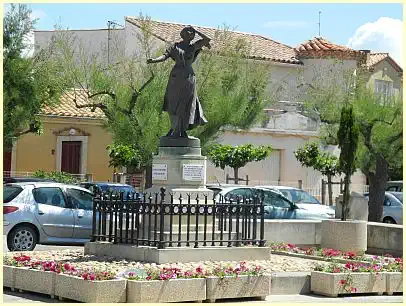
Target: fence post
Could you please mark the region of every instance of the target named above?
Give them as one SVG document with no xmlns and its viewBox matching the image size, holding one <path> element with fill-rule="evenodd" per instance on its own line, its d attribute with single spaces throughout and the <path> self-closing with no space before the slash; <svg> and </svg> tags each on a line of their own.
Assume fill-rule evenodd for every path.
<svg viewBox="0 0 406 306">
<path fill-rule="evenodd" d="M 158 249 L 162 249 L 165 247 L 164 238 L 164 226 L 165 202 L 165 190 L 167 190 L 163 187 L 160 189 L 161 193 L 160 214 L 160 229 L 159 238 Z M 155 230 L 156 232 L 156 227 Z"/>
<path fill-rule="evenodd" d="M 298 188 L 301 189 L 302 189 L 303 185 L 303 181 L 302 180 L 298 180 Z"/>
<path fill-rule="evenodd" d="M 325 200 L 326 184 L 325 180 L 323 179 L 322 178 L 321 194 L 321 200 L 322 204 L 326 205 L 325 204 L 326 202 Z"/>
<path fill-rule="evenodd" d="M 259 199 L 260 209 L 261 218 L 260 223 L 260 240 L 259 245 L 260 247 L 264 247 L 265 246 L 264 233 L 264 224 L 265 220 L 264 215 L 264 204 L 262 199 L 263 198 Z"/>
<path fill-rule="evenodd" d="M 247 174 L 246 176 L 246 184 L 248 187 L 249 183 L 249 179 Z"/>
<path fill-rule="evenodd" d="M 93 205 L 92 210 L 93 208 L 92 223 L 92 231 L 91 240 L 89 241 L 93 242 L 96 241 L 96 210 L 97 202 L 96 204 L 98 193 L 97 195 L 97 191 L 95 195 L 93 198 Z"/>
</svg>

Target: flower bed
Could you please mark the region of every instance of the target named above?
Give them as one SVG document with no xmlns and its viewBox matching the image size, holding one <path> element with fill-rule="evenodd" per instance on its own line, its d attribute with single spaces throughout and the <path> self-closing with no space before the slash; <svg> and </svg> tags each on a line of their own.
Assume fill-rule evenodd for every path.
<svg viewBox="0 0 406 306">
<path fill-rule="evenodd" d="M 16 274 L 15 273 L 17 267 L 24 267 L 28 265 L 31 259 L 29 256 L 24 255 L 20 255 L 8 256 L 7 255 L 3 257 L 3 286 L 11 288 L 12 291 L 16 290 L 15 289 Z"/>
<path fill-rule="evenodd" d="M 342 263 L 353 262 L 362 262 L 367 263 L 378 262 L 382 261 L 386 258 L 392 258 L 392 255 L 386 253 L 383 257 L 379 256 L 374 256 L 358 255 L 354 252 L 343 252 L 329 248 L 318 248 L 314 247 L 306 248 L 297 247 L 295 244 L 279 243 L 271 243 L 271 252 L 275 254 L 293 256 L 310 259 L 328 261 L 334 260 L 334 261 Z"/>
<path fill-rule="evenodd" d="M 247 266 L 246 262 L 242 262 L 235 267 L 228 265 L 218 265 L 211 271 L 209 271 L 206 283 L 207 292 L 206 295 L 208 301 L 213 302 L 217 299 L 241 298 L 244 297 L 259 297 L 263 299 L 270 294 L 271 276 L 263 274 L 263 268 L 259 266 L 255 266 L 251 267 Z"/>
<path fill-rule="evenodd" d="M 176 302 L 181 302 L 202 301 L 206 299 L 206 281 L 204 278 L 205 274 L 203 269 L 200 265 L 194 269 L 183 270 L 175 265 L 159 267 L 154 266 L 141 273 L 131 272 L 126 275 L 127 281 L 127 302 L 134 303 L 153 303 Z"/>
<path fill-rule="evenodd" d="M 327 266 L 317 266 L 311 274 L 311 291 L 317 294 L 336 297 L 340 294 L 363 293 L 376 293 L 381 294 L 384 292 L 391 294 L 394 292 L 400 292 L 402 286 L 402 282 L 403 260 L 399 258 L 392 261 L 386 258 L 383 262 L 365 263 L 348 262 L 344 265 L 333 263 Z M 388 285 L 388 278 L 390 283 Z"/>
<path fill-rule="evenodd" d="M 90 272 L 83 272 L 68 274 L 56 274 L 55 289 L 55 295 L 61 298 L 66 298 L 78 301 L 92 303 L 119 303 L 126 302 L 126 279 L 116 279 L 114 274 L 107 272 Z"/>
</svg>

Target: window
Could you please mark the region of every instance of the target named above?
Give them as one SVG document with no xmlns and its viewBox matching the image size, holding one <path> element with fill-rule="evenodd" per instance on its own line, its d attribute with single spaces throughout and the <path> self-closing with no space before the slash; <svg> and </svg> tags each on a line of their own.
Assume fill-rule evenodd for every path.
<svg viewBox="0 0 406 306">
<path fill-rule="evenodd" d="M 286 208 L 290 209 L 291 207 L 291 203 L 279 195 L 275 193 L 268 191 L 264 191 L 264 205 L 267 206 L 272 206 L 282 208 Z"/>
<path fill-rule="evenodd" d="M 22 191 L 23 190 L 21 187 L 17 186 L 4 186 L 3 193 L 3 203 L 7 203 L 11 201 L 17 197 Z"/>
<path fill-rule="evenodd" d="M 290 200 L 294 203 L 298 203 L 315 204 L 320 204 L 316 199 L 306 192 L 302 190 L 296 190 L 290 189 L 292 190 L 281 190 L 284 195 Z M 291 197 L 289 197 L 285 195 L 285 192 L 289 192 L 291 195 Z"/>
<path fill-rule="evenodd" d="M 386 97 L 389 96 L 391 96 L 393 92 L 393 83 L 389 81 L 379 80 L 375 80 L 375 93 L 380 94 Z"/>
<path fill-rule="evenodd" d="M 60 188 L 52 187 L 41 187 L 39 188 L 35 188 L 33 191 L 33 195 L 36 202 L 40 204 L 45 204 L 59 207 L 64 208 L 66 208 L 66 204 L 64 196 L 62 191 Z"/>
<path fill-rule="evenodd" d="M 93 208 L 93 198 L 91 194 L 85 191 L 77 189 L 74 189 L 68 188 L 67 191 L 69 197 L 72 203 L 73 207 L 86 210 L 92 210 Z"/>
<path fill-rule="evenodd" d="M 240 188 L 231 191 L 226 194 L 226 197 L 230 198 L 235 199 L 239 196 L 242 200 L 242 197 L 247 198 L 252 198 L 253 196 L 251 189 L 247 188 Z"/>
</svg>

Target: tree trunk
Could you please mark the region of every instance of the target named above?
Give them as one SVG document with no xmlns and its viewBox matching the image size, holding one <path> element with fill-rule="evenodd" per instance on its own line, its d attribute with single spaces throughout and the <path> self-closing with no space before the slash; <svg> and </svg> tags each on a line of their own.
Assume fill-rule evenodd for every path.
<svg viewBox="0 0 406 306">
<path fill-rule="evenodd" d="M 348 213 L 349 209 L 348 209 L 350 194 L 350 189 L 349 191 L 350 185 L 350 180 L 351 174 L 349 173 L 345 175 L 344 182 L 343 202 L 342 205 L 342 214 L 341 219 L 342 221 L 346 221 L 348 216 Z"/>
<path fill-rule="evenodd" d="M 328 188 L 329 200 L 329 204 L 330 206 L 333 205 L 333 199 L 332 182 L 332 177 L 331 175 L 327 175 L 328 183 Z"/>
<path fill-rule="evenodd" d="M 369 183 L 369 210 L 368 221 L 377 222 L 381 222 L 383 210 L 383 205 L 385 197 L 385 193 L 386 185 L 388 178 L 388 162 L 379 154 L 376 158 L 376 162 L 375 173 L 370 172 L 368 175 Z"/>
<path fill-rule="evenodd" d="M 234 183 L 237 184 L 238 184 L 239 180 L 238 179 L 238 170 L 240 169 L 236 168 L 232 168 L 234 169 Z"/>
<path fill-rule="evenodd" d="M 149 165 L 145 167 L 145 176 L 146 174 L 145 181 L 145 189 L 151 188 L 152 186 L 152 165 Z"/>
</svg>

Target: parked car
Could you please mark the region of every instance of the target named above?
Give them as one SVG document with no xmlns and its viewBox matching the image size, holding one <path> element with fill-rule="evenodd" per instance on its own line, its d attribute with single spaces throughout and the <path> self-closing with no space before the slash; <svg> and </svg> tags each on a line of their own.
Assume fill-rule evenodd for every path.
<svg viewBox="0 0 406 306">
<path fill-rule="evenodd" d="M 303 204 L 314 204 L 321 205 L 321 203 L 315 198 L 305 191 L 304 190 L 292 187 L 280 186 L 258 186 L 256 187 L 269 189 L 273 190 L 278 191 L 283 194 L 286 198 L 293 202 L 293 203 L 302 205 Z"/>
<path fill-rule="evenodd" d="M 403 181 L 388 181 L 387 184 L 386 191 L 402 192 L 403 190 Z"/>
<path fill-rule="evenodd" d="M 136 196 L 138 195 L 143 196 L 137 192 L 135 188 L 129 185 L 125 184 L 118 183 L 104 182 L 83 182 L 85 183 L 81 183 L 78 185 L 89 190 L 94 194 L 97 192 L 106 193 L 115 192 L 119 193 L 123 192 L 123 196 L 125 200 L 126 199 L 130 198 L 134 195 Z"/>
<path fill-rule="evenodd" d="M 331 219 L 335 217 L 335 210 L 329 206 L 319 205 L 311 205 L 307 207 L 300 207 L 288 199 L 280 192 L 272 190 L 268 188 L 252 187 L 241 187 L 231 187 L 225 188 L 216 196 L 219 201 L 221 196 L 232 200 L 237 198 L 237 196 L 243 197 L 241 196 L 252 198 L 256 196 L 263 198 L 265 209 L 265 218 L 268 219 Z"/>
<path fill-rule="evenodd" d="M 214 195 L 215 196 L 224 189 L 230 187 L 241 187 L 241 185 L 231 184 L 207 184 L 206 187 L 207 188 L 213 191 Z"/>
<path fill-rule="evenodd" d="M 40 182 L 32 182 L 28 183 L 14 183 L 3 185 L 3 233 L 7 238 L 7 246 L 10 251 L 32 251 L 38 243 L 43 244 L 83 244 L 89 240 L 92 229 L 92 214 L 93 196 L 89 190 L 77 186 L 58 183 Z"/>
<path fill-rule="evenodd" d="M 26 182 L 55 182 L 49 179 L 46 179 L 34 177 L 3 177 L 3 184 L 11 183 Z"/>
<path fill-rule="evenodd" d="M 381 222 L 391 224 L 398 224 L 403 225 L 403 192 L 385 192 L 385 198 L 383 206 L 383 211 L 382 218 Z M 368 199 L 369 193 L 364 194 Z"/>
</svg>

